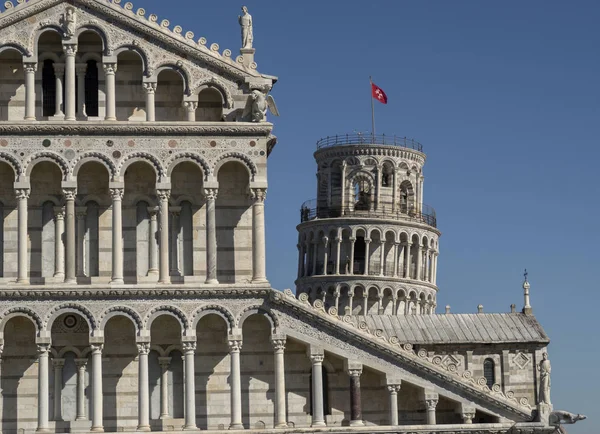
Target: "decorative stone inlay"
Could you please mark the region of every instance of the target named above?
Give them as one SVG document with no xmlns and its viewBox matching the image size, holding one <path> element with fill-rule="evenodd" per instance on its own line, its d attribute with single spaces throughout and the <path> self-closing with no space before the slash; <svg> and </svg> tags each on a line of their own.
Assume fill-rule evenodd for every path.
<svg viewBox="0 0 600 434">
<path fill-rule="evenodd" d="M 531 362 L 531 358 L 529 356 L 522 352 L 518 352 L 513 358 L 513 362 L 521 369 L 523 369 Z"/>
</svg>

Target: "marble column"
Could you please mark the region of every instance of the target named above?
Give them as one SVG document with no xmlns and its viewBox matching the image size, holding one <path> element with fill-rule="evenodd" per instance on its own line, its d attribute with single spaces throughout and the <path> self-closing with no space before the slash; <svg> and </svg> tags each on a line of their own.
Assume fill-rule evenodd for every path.
<svg viewBox="0 0 600 434">
<path fill-rule="evenodd" d="M 76 283 L 76 248 L 75 215 L 75 203 L 76 189 L 74 188 L 63 189 L 63 194 L 65 202 L 66 216 L 66 264 L 65 283 Z"/>
<path fill-rule="evenodd" d="M 179 235 L 180 231 L 180 221 L 181 207 L 169 207 L 170 217 L 170 228 L 171 232 L 170 241 L 170 270 L 169 274 L 172 276 L 182 276 L 182 271 L 180 265 Z"/>
<path fill-rule="evenodd" d="M 317 265 L 318 249 L 318 242 L 315 241 L 311 244 L 313 244 L 313 250 L 312 263 L 311 276 L 316 275 L 318 274 L 316 269 Z"/>
<path fill-rule="evenodd" d="M 347 371 L 350 378 L 350 405 L 351 409 L 350 426 L 363 426 L 364 424 L 362 417 L 362 409 L 361 394 L 360 377 L 362 373 L 362 365 L 353 363 L 348 363 Z"/>
<path fill-rule="evenodd" d="M 287 428 L 286 413 L 286 398 L 284 354 L 286 341 L 286 336 L 274 336 L 272 339 L 272 344 L 274 349 L 275 361 L 275 428 Z"/>
<path fill-rule="evenodd" d="M 171 360 L 171 357 L 159 357 L 158 361 L 161 368 L 161 378 L 160 401 L 160 419 L 165 419 L 170 418 L 169 409 L 169 397 L 168 378 L 169 368 Z"/>
<path fill-rule="evenodd" d="M 303 244 L 299 243 L 298 245 L 297 243 L 298 253 L 298 271 L 297 273 L 298 279 L 304 276 L 304 248 Z"/>
<path fill-rule="evenodd" d="M 104 72 L 105 73 L 106 93 L 106 112 L 105 121 L 116 121 L 116 80 L 117 62 L 108 62 L 103 64 Z"/>
<path fill-rule="evenodd" d="M 187 121 L 190 122 L 195 122 L 196 120 L 196 110 L 198 107 L 198 102 L 190 101 L 185 101 L 184 100 L 183 105 L 186 111 L 187 117 Z"/>
<path fill-rule="evenodd" d="M 159 275 L 158 260 L 158 245 L 157 241 L 158 229 L 158 219 L 159 207 L 148 207 L 148 211 L 150 219 L 150 225 L 149 248 L 149 259 L 150 265 L 148 275 Z"/>
<path fill-rule="evenodd" d="M 77 88 L 77 119 L 86 119 L 85 106 L 85 78 L 87 70 L 87 64 L 76 64 Z"/>
<path fill-rule="evenodd" d="M 65 251 L 63 239 L 63 235 L 65 230 L 65 211 L 64 207 L 54 207 L 55 217 L 55 270 L 54 277 L 58 279 L 64 279 L 65 275 Z"/>
<path fill-rule="evenodd" d="M 103 410 L 102 371 L 102 354 L 103 344 L 91 344 L 92 356 L 92 391 L 93 395 L 92 400 L 92 425 L 91 432 L 104 432 L 103 423 Z"/>
<path fill-rule="evenodd" d="M 159 283 L 167 284 L 170 282 L 169 273 L 169 222 L 168 224 L 170 190 L 157 190 L 157 195 L 159 199 L 160 210 L 159 229 Z"/>
<path fill-rule="evenodd" d="M 28 63 L 23 64 L 25 76 L 25 113 L 24 120 L 36 120 L 35 113 L 36 96 L 35 87 L 35 77 L 37 69 L 37 63 Z"/>
<path fill-rule="evenodd" d="M 54 370 L 54 399 L 53 418 L 56 422 L 62 420 L 62 397 L 63 375 L 63 370 L 65 359 L 54 358 L 52 361 Z"/>
<path fill-rule="evenodd" d="M 417 243 L 416 262 L 416 266 L 415 279 L 417 280 L 421 280 L 422 278 L 422 246 L 420 241 L 418 245 Z"/>
<path fill-rule="evenodd" d="M 15 191 L 18 202 L 18 276 L 17 283 L 29 284 L 28 269 L 28 200 L 30 193 L 30 189 L 16 189 Z"/>
<path fill-rule="evenodd" d="M 79 277 L 84 277 L 86 274 L 85 266 L 86 262 L 85 258 L 86 254 L 85 243 L 85 239 L 86 223 L 85 218 L 87 214 L 87 207 L 76 207 L 76 217 L 77 221 L 76 226 L 77 238 L 76 236 L 77 243 L 76 241 L 77 249 L 76 247 L 77 254 L 76 261 L 77 271 L 76 275 Z"/>
<path fill-rule="evenodd" d="M 116 284 L 123 284 L 123 246 L 122 223 L 122 201 L 124 192 L 124 188 L 111 188 L 110 190 L 112 198 L 112 278 L 111 283 Z"/>
<path fill-rule="evenodd" d="M 328 274 L 327 270 L 328 260 L 329 260 L 328 256 L 329 238 L 327 237 L 323 237 L 322 242 L 323 240 L 323 251 L 324 253 L 323 258 L 323 262 L 322 275 L 326 276 Z"/>
<path fill-rule="evenodd" d="M 385 240 L 381 240 L 380 243 L 380 266 L 379 275 L 382 276 L 384 275 L 384 268 L 386 260 L 385 249 Z"/>
<path fill-rule="evenodd" d="M 216 230 L 216 200 L 218 189 L 214 188 L 204 188 L 204 194 L 206 198 L 206 202 L 207 239 L 207 275 L 206 284 L 218 284 L 217 275 L 217 253 Z"/>
<path fill-rule="evenodd" d="M 390 402 L 389 400 L 390 412 L 390 426 L 398 426 L 399 422 L 398 407 L 398 392 L 400 391 L 401 385 L 399 384 L 388 384 L 387 387 L 389 394 Z"/>
<path fill-rule="evenodd" d="M 36 432 L 50 432 L 49 425 L 49 362 L 49 355 L 50 345 L 46 343 L 37 345 L 38 355 L 38 408 L 37 427 Z"/>
<path fill-rule="evenodd" d="M 150 342 L 137 343 L 138 353 L 138 424 L 137 431 L 150 431 L 149 404 L 149 379 L 148 356 L 150 349 Z"/>
<path fill-rule="evenodd" d="M 370 259 L 370 245 L 371 239 L 365 239 L 365 264 L 364 275 L 367 276 L 369 275 Z"/>
<path fill-rule="evenodd" d="M 196 345 L 196 341 L 182 342 L 182 344 L 184 355 L 184 366 L 185 388 L 185 421 L 184 430 L 192 430 L 196 429 L 196 415 L 195 392 L 195 371 L 194 364 Z"/>
<path fill-rule="evenodd" d="M 64 117 L 63 106 L 63 82 L 65 70 L 65 64 L 59 64 L 55 62 L 54 64 L 55 84 L 56 89 L 55 94 L 55 116 Z"/>
<path fill-rule="evenodd" d="M 427 414 L 426 415 L 426 424 L 431 425 L 436 425 L 436 408 L 439 400 L 439 396 L 437 393 L 429 392 L 425 392 L 425 405 Z"/>
<path fill-rule="evenodd" d="M 143 84 L 146 94 L 146 122 L 155 122 L 155 96 L 157 88 L 157 82 L 147 82 Z"/>
<path fill-rule="evenodd" d="M 336 244 L 336 250 L 335 271 L 335 275 L 340 275 L 340 270 L 341 250 L 342 239 L 341 237 L 337 237 L 335 238 Z"/>
<path fill-rule="evenodd" d="M 352 275 L 354 274 L 354 258 L 355 244 L 356 238 L 354 237 L 350 237 L 351 246 L 350 251 L 350 259 L 349 270 L 349 274 Z"/>
<path fill-rule="evenodd" d="M 76 44 L 64 44 L 63 49 L 65 56 L 65 120 L 70 121 L 76 120 L 76 69 L 75 56 L 78 48 Z"/>
<path fill-rule="evenodd" d="M 229 429 L 243 429 L 242 418 L 241 386 L 240 357 L 240 353 L 242 346 L 242 340 L 238 338 L 233 339 L 229 338 L 228 342 L 230 350 L 230 359 L 231 391 L 230 395 L 231 401 L 231 421 Z"/>
<path fill-rule="evenodd" d="M 433 263 L 432 278 L 432 282 L 435 286 L 437 279 L 437 270 L 438 252 L 436 251 L 433 256 Z"/>
<path fill-rule="evenodd" d="M 412 243 L 408 242 L 404 244 L 404 278 L 411 278 L 410 273 L 410 268 L 411 256 L 410 252 Z"/>
<path fill-rule="evenodd" d="M 393 257 L 394 262 L 393 269 L 393 277 L 396 278 L 398 277 L 398 273 L 399 253 L 399 243 L 395 242 L 394 241 L 394 245 L 393 250 L 394 248 Z"/>
<path fill-rule="evenodd" d="M 265 228 L 264 205 L 266 197 L 266 189 L 253 188 L 251 191 L 251 195 L 254 201 L 252 211 L 253 209 L 253 219 L 252 226 L 253 242 L 252 246 L 253 260 L 253 283 L 263 283 L 267 282 L 266 275 L 266 259 L 265 236 Z"/>
<path fill-rule="evenodd" d="M 311 427 L 315 427 L 326 426 L 324 415 L 323 388 L 323 369 L 322 364 L 324 360 L 324 354 L 321 352 L 313 352 L 309 354 L 312 365 L 312 420 Z"/>
<path fill-rule="evenodd" d="M 76 400 L 77 398 L 76 407 L 76 420 L 87 420 L 87 417 L 85 409 L 85 376 L 88 360 L 86 357 L 81 359 L 75 359 L 77 370 L 77 387 Z"/>
</svg>

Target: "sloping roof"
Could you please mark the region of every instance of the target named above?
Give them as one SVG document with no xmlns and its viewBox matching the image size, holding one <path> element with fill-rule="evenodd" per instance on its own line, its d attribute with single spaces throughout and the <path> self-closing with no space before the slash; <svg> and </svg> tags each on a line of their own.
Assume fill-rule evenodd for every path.
<svg viewBox="0 0 600 434">
<path fill-rule="evenodd" d="M 426 315 L 403 315 L 399 316 L 385 315 L 359 316 L 359 321 L 365 321 L 369 330 L 382 330 L 386 338 L 397 337 L 399 341 L 415 344 L 449 344 L 498 343 L 548 343 L 549 339 L 542 327 L 533 315 L 527 315 L 520 313 L 482 314 L 448 314 Z"/>
</svg>

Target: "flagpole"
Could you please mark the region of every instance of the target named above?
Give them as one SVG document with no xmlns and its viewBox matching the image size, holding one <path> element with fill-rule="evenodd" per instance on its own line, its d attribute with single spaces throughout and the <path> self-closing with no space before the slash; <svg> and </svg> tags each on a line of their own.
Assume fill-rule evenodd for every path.
<svg viewBox="0 0 600 434">
<path fill-rule="evenodd" d="M 370 101 L 371 99 L 372 119 L 372 142 L 376 141 L 375 140 L 375 123 L 374 108 L 374 104 L 372 91 L 373 91 L 372 83 L 372 78 L 371 76 L 369 77 L 370 83 L 370 92 L 371 96 Z"/>
</svg>

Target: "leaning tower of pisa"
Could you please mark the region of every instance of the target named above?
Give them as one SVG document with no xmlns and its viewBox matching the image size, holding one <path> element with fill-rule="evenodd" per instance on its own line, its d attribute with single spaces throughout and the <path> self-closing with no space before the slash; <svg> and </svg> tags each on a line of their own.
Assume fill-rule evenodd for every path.
<svg viewBox="0 0 600 434">
<path fill-rule="evenodd" d="M 297 293 L 312 300 L 321 299 L 328 309 L 334 308 L 342 315 L 400 315 L 433 314 L 436 306 L 436 275 L 440 233 L 437 227 L 435 211 L 423 203 L 423 168 L 426 158 L 420 143 L 410 139 L 383 135 L 377 136 L 356 134 L 331 136 L 318 141 L 314 156 L 317 164 L 317 198 L 304 203 L 301 208 L 301 222 L 297 227 L 299 234 L 299 253 Z"/>
</svg>

